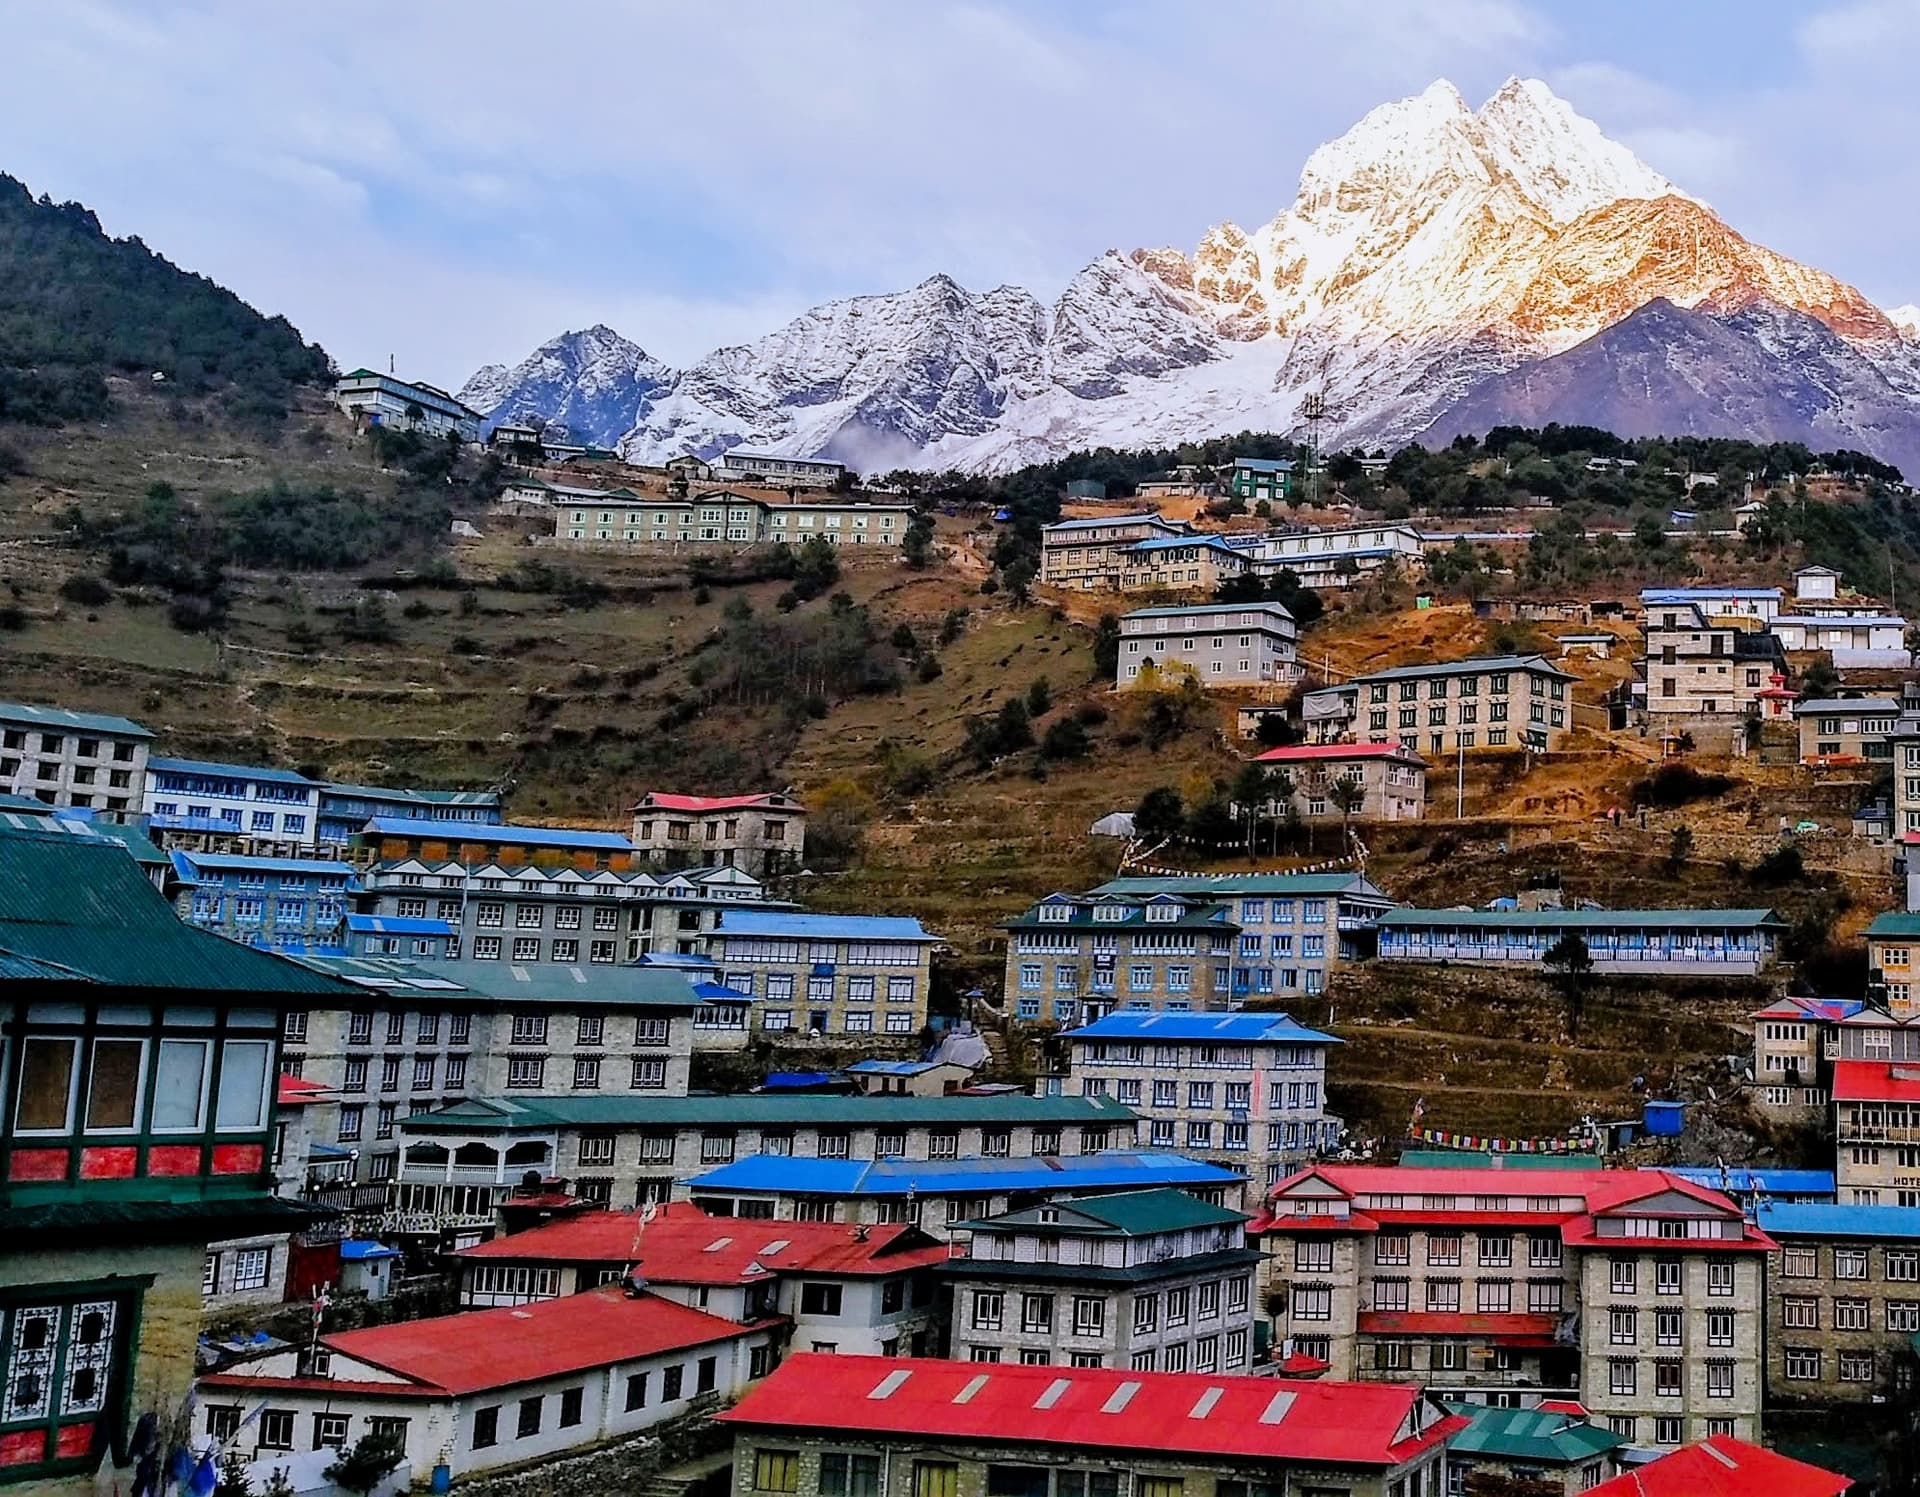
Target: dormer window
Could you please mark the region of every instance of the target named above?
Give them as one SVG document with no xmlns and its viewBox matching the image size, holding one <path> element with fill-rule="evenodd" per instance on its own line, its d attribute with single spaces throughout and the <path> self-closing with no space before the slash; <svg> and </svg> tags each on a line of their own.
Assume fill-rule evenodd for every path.
<svg viewBox="0 0 1920 1497">
<path fill-rule="evenodd" d="M 1178 920 L 1182 912 L 1182 907 L 1172 903 L 1158 903 L 1148 906 L 1146 914 L 1150 922 L 1170 922 Z"/>
<path fill-rule="evenodd" d="M 1098 922 L 1109 923 L 1123 921 L 1129 912 L 1127 907 L 1120 905 L 1102 905 L 1094 907 L 1094 919 Z"/>
<path fill-rule="evenodd" d="M 1066 923 L 1071 920 L 1074 906 L 1064 903 L 1042 904 L 1038 911 L 1038 920 L 1047 923 Z"/>
</svg>

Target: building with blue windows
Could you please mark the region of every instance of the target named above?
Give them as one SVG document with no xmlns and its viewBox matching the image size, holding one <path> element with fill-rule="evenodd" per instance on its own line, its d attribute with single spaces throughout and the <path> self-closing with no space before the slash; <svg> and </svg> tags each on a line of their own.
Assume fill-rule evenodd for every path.
<svg viewBox="0 0 1920 1497">
<path fill-rule="evenodd" d="M 355 887 L 355 870 L 347 863 L 325 860 L 175 850 L 170 854 L 181 886 L 174 902 L 181 917 L 193 925 L 247 945 L 295 954 L 346 955 L 348 902 Z"/>
<path fill-rule="evenodd" d="M 320 783 L 290 770 L 187 759 L 157 757 L 149 759 L 142 806 L 155 837 L 166 846 L 210 852 L 231 851 L 240 840 L 249 844 L 250 850 L 291 852 L 316 845 Z"/>
<path fill-rule="evenodd" d="M 461 956 L 459 937 L 450 921 L 427 918 L 410 918 L 350 912 L 345 918 L 347 954 L 358 957 L 404 957 L 417 960 L 444 960 Z"/>
<path fill-rule="evenodd" d="M 939 940 L 914 918 L 800 913 L 786 910 L 732 907 L 719 910 L 718 922 L 707 938 L 708 952 L 720 962 L 725 987 L 757 1000 L 753 1016 L 762 1031 L 806 1030 L 823 1034 L 916 1034 L 927 1024 L 932 950 Z"/>
<path fill-rule="evenodd" d="M 402 789 L 330 782 L 320 786 L 318 813 L 318 841 L 337 846 L 352 846 L 369 821 L 379 817 L 470 825 L 498 826 L 504 823 L 504 797 L 496 790 L 436 790 Z"/>
</svg>

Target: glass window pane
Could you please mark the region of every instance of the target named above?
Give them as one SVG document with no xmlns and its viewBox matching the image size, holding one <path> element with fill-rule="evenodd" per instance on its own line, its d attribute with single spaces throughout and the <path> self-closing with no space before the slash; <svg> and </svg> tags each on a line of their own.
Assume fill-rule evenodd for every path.
<svg viewBox="0 0 1920 1497">
<path fill-rule="evenodd" d="M 86 1125 L 89 1130 L 130 1130 L 137 1127 L 145 1060 L 145 1042 L 140 1040 L 100 1039 L 94 1043 L 92 1072 L 89 1079 Z"/>
<path fill-rule="evenodd" d="M 73 1085 L 78 1040 L 29 1036 L 24 1042 L 16 1127 L 21 1131 L 64 1132 L 70 1127 Z"/>
<path fill-rule="evenodd" d="M 204 1125 L 204 1100 L 209 1042 L 200 1040 L 161 1040 L 156 1071 L 152 1126 L 155 1132 L 198 1132 Z"/>
<path fill-rule="evenodd" d="M 265 1086 L 271 1050 L 270 1041 L 228 1040 L 223 1043 L 215 1128 L 224 1131 L 262 1128 L 265 1122 Z"/>
</svg>

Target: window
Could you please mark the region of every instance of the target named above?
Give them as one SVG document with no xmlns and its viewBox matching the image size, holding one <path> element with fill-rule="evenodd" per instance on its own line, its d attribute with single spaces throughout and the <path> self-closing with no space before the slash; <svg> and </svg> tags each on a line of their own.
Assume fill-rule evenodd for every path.
<svg viewBox="0 0 1920 1497">
<path fill-rule="evenodd" d="M 1655 1393 L 1661 1397 L 1680 1397 L 1682 1393 L 1682 1363 L 1676 1359 L 1660 1359 L 1655 1361 Z"/>
<path fill-rule="evenodd" d="M 1678 1260 L 1662 1258 L 1656 1262 L 1656 1293 L 1660 1295 L 1679 1295 L 1682 1291 L 1682 1265 Z"/>
<path fill-rule="evenodd" d="M 134 1039 L 97 1039 L 93 1044 L 92 1065 L 89 1076 L 85 1126 L 89 1132 L 126 1132 L 134 1130 L 138 1125 L 144 1086 L 146 1041 Z"/>
<path fill-rule="evenodd" d="M 1635 1396 L 1637 1391 L 1636 1363 L 1630 1359 L 1618 1358 L 1609 1360 L 1609 1393 L 1614 1396 Z"/>
<path fill-rule="evenodd" d="M 1609 1280 L 1611 1292 L 1617 1294 L 1632 1294 L 1637 1292 L 1637 1264 L 1634 1259 L 1616 1258 L 1610 1261 L 1610 1273 Z"/>
<path fill-rule="evenodd" d="M 531 1437 L 541 1430 L 544 1398 L 540 1396 L 533 1396 L 519 1400 L 517 1420 L 517 1435 L 521 1438 Z"/>
<path fill-rule="evenodd" d="M 497 1444 L 499 1406 L 487 1406 L 476 1409 L 474 1413 L 470 1449 L 488 1449 Z"/>
<path fill-rule="evenodd" d="M 1788 1380 L 1801 1381 L 1818 1381 L 1821 1374 L 1821 1353 L 1818 1349 L 1788 1347 L 1785 1351 L 1784 1361 L 1785 1375 Z"/>
<path fill-rule="evenodd" d="M 78 1039 L 29 1036 L 23 1042 L 15 1127 L 19 1133 L 65 1133 L 71 1131 L 77 1075 Z"/>
<path fill-rule="evenodd" d="M 1329 1240 L 1297 1239 L 1294 1246 L 1294 1266 L 1296 1272 L 1329 1273 L 1333 1270 L 1334 1244 Z"/>
<path fill-rule="evenodd" d="M 1729 1262 L 1710 1262 L 1707 1266 L 1707 1293 L 1711 1296 L 1730 1296 L 1734 1293 L 1735 1281 L 1734 1275 L 1735 1265 Z M 1865 1276 L 1863 1251 L 1861 1277 Z"/>
<path fill-rule="evenodd" d="M 215 1111 L 215 1128 L 221 1131 L 258 1131 L 266 1127 L 272 1048 L 271 1041 L 227 1039 L 222 1045 L 220 1075 Z"/>
<path fill-rule="evenodd" d="M 1053 1321 L 1053 1297 L 1048 1294 L 1027 1293 L 1022 1295 L 1021 1330 L 1028 1333 L 1051 1333 Z"/>
<path fill-rule="evenodd" d="M 636 1090 L 665 1089 L 667 1082 L 667 1064 L 664 1058 L 635 1057 L 632 1062 L 632 1088 Z"/>
<path fill-rule="evenodd" d="M 973 1294 L 971 1325 L 976 1330 L 1001 1330 L 1004 1311 L 1004 1294 L 997 1290 L 975 1290 Z"/>
<path fill-rule="evenodd" d="M 263 1289 L 267 1286 L 270 1260 L 270 1250 L 266 1248 L 237 1249 L 233 1256 L 235 1266 L 233 1288 L 236 1292 Z"/>
<path fill-rule="evenodd" d="M 835 1283 L 808 1282 L 802 1285 L 800 1308 L 803 1315 L 817 1317 L 836 1317 L 841 1314 L 842 1300 L 842 1286 Z"/>
<path fill-rule="evenodd" d="M 1384 1234 L 1375 1238 L 1374 1255 L 1376 1264 L 1388 1266 L 1407 1266 L 1410 1262 L 1410 1236 L 1403 1234 L 1388 1235 Z"/>
<path fill-rule="evenodd" d="M 799 1488 L 799 1456 L 796 1450 L 760 1449 L 754 1453 L 753 1486 L 756 1491 L 783 1493 L 796 1493 Z"/>
<path fill-rule="evenodd" d="M 572 1086 L 576 1089 L 599 1089 L 601 1060 L 598 1056 L 583 1056 L 576 1059 Z"/>
<path fill-rule="evenodd" d="M 1104 1333 L 1106 1302 L 1105 1296 L 1075 1295 L 1073 1302 L 1073 1334 L 1083 1336 L 1098 1336 Z"/>
<path fill-rule="evenodd" d="M 1869 1301 L 1858 1298 L 1836 1298 L 1834 1302 L 1833 1329 L 1837 1331 L 1863 1331 L 1869 1329 Z"/>
<path fill-rule="evenodd" d="M 508 1061 L 507 1087 L 517 1089 L 538 1089 L 541 1085 L 544 1072 L 545 1057 L 510 1056 Z"/>
<path fill-rule="evenodd" d="M 1637 1341 L 1637 1310 L 1632 1307 L 1614 1307 L 1609 1312 L 1609 1342 L 1615 1345 L 1634 1345 Z"/>
<path fill-rule="evenodd" d="M 345 1445 L 350 1425 L 350 1416 L 342 1413 L 316 1413 L 314 1417 L 313 1449 L 318 1450 L 331 1447 L 337 1449 Z"/>
<path fill-rule="evenodd" d="M 1654 1419 L 1656 1444 L 1677 1445 L 1682 1442 L 1684 1421 L 1680 1417 L 1665 1416 Z"/>
<path fill-rule="evenodd" d="M 1482 1314 L 1504 1314 L 1511 1312 L 1512 1290 L 1511 1281 L 1502 1279 L 1480 1280 L 1477 1286 L 1477 1311 Z"/>
<path fill-rule="evenodd" d="M 575 1387 L 563 1390 L 560 1397 L 559 1426 L 564 1428 L 581 1424 L 583 1416 L 583 1400 L 584 1388 Z"/>
<path fill-rule="evenodd" d="M 1875 1358 L 1871 1351 L 1840 1351 L 1837 1356 L 1838 1380 L 1844 1383 L 1872 1383 L 1875 1375 Z"/>
<path fill-rule="evenodd" d="M 1862 1248 L 1837 1247 L 1833 1250 L 1834 1278 L 1840 1280 L 1865 1280 L 1868 1276 L 1868 1251 Z"/>
<path fill-rule="evenodd" d="M 1427 1246 L 1427 1263 L 1431 1266 L 1459 1266 L 1461 1259 L 1461 1238 L 1457 1235 L 1436 1235 L 1429 1235 Z"/>
<path fill-rule="evenodd" d="M 295 1432 L 295 1416 L 293 1411 L 268 1409 L 260 1415 L 257 1443 L 258 1448 L 289 1451 L 294 1448 Z"/>
<path fill-rule="evenodd" d="M 1817 1248 L 1812 1246 L 1786 1246 L 1783 1251 L 1782 1276 L 1788 1278 L 1814 1278 L 1817 1274 Z"/>
<path fill-rule="evenodd" d="M 913 1464 L 911 1497 L 958 1497 L 958 1464 L 953 1462 L 915 1460 Z"/>
</svg>

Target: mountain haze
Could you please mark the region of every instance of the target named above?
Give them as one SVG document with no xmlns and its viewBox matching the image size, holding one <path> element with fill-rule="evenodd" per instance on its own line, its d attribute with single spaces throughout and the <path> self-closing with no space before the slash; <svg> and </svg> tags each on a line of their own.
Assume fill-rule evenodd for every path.
<svg viewBox="0 0 1920 1497">
<path fill-rule="evenodd" d="M 1308 158 L 1293 202 L 1257 229 L 1219 223 L 1189 253 L 1170 247 L 1101 254 L 1048 306 L 1018 287 L 975 293 L 940 275 L 904 292 L 829 302 L 754 343 L 719 350 L 684 371 L 668 370 L 604 328 L 557 338 L 512 372 L 489 365 L 462 392 L 489 416 L 544 414 L 644 462 L 741 445 L 839 457 L 867 470 L 912 465 L 996 471 L 1090 446 L 1165 444 L 1246 429 L 1290 430 L 1306 392 L 1326 396 L 1329 445 L 1391 445 L 1460 428 L 1460 412 L 1538 398 L 1515 372 L 1559 359 L 1658 304 L 1701 316 L 1639 318 L 1629 336 L 1541 376 L 1560 405 L 1607 404 L 1608 356 L 1627 347 L 1650 359 L 1666 337 L 1687 369 L 1688 419 L 1733 435 L 1802 425 L 1891 460 L 1920 450 L 1920 311 L 1882 312 L 1841 280 L 1754 244 L 1535 80 L 1512 80 L 1475 111 L 1448 82 L 1378 108 Z M 1765 370 L 1762 388 L 1734 398 L 1739 378 Z"/>
</svg>

